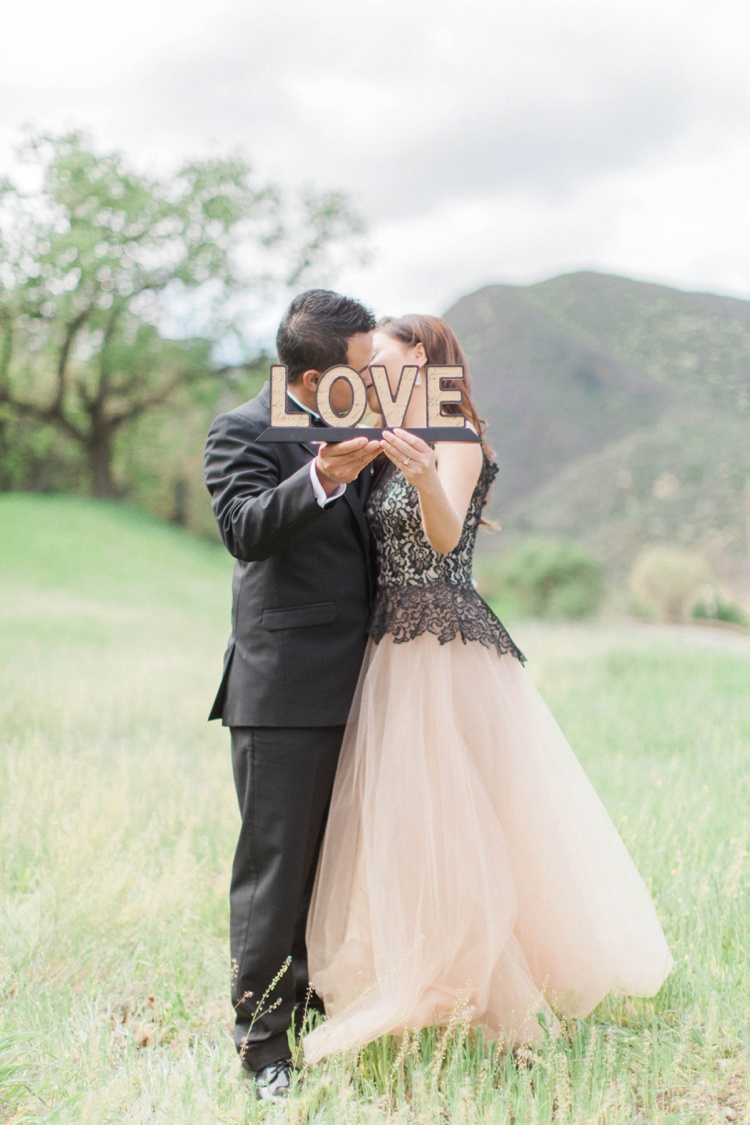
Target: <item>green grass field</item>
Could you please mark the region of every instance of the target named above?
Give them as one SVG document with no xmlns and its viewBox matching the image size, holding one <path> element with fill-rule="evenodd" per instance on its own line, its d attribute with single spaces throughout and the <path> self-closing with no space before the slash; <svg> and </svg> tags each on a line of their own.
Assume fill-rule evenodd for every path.
<svg viewBox="0 0 750 1125">
<path fill-rule="evenodd" d="M 532 1054 L 514 1058 L 468 1034 L 461 1024 L 401 1045 L 389 1039 L 310 1071 L 288 1105 L 259 1107 L 238 1067 L 230 1032 L 227 889 L 238 819 L 225 730 L 204 721 L 217 680 L 227 630 L 231 563 L 223 551 L 126 509 L 64 498 L 0 496 L 0 659 L 2 663 L 0 801 L 2 856 L 0 899 L 0 1119 L 15 1122 L 163 1123 L 173 1125 L 256 1122 L 595 1123 L 708 1123 L 747 1120 L 750 985 L 747 822 L 750 805 L 750 645 L 732 637 L 731 648 L 693 642 L 694 633 L 608 627 L 556 627 L 519 623 L 513 632 L 530 658 L 528 668 L 557 716 L 651 886 L 676 960 L 675 970 L 655 1000 L 607 999 L 588 1020 L 567 1024 L 565 1035 Z"/>
</svg>

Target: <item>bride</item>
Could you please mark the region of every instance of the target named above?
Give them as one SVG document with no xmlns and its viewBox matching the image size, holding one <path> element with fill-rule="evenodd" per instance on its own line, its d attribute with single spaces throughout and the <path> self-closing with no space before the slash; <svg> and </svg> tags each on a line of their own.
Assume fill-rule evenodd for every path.
<svg viewBox="0 0 750 1125">
<path fill-rule="evenodd" d="M 656 994 L 673 963 L 648 890 L 573 751 L 523 668 L 524 656 L 472 585 L 472 555 L 488 491 L 497 471 L 487 444 L 442 443 L 432 447 L 405 429 L 383 433 L 385 468 L 373 486 L 366 509 L 377 555 L 378 586 L 365 659 L 344 740 L 307 928 L 310 978 L 330 1017 L 303 1038 L 306 1061 L 370 1042 L 381 1035 L 446 1024 L 458 1014 L 511 1046 L 539 1041 L 560 1015 L 584 1017 L 611 991 L 646 996 Z M 403 365 L 467 364 L 460 346 L 448 324 L 432 316 L 383 319 L 376 330 L 374 363 L 383 364 L 394 394 Z M 406 428 L 426 425 L 426 379 L 419 379 L 404 424 Z M 480 435 L 483 431 L 467 383 L 459 409 Z"/>
</svg>

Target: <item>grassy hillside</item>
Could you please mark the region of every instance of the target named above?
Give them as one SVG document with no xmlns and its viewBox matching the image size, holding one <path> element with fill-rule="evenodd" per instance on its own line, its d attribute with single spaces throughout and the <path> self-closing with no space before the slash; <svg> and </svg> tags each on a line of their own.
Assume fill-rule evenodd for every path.
<svg viewBox="0 0 750 1125">
<path fill-rule="evenodd" d="M 509 510 L 504 525 L 515 530 L 576 538 L 609 563 L 619 576 L 631 565 L 642 544 L 666 541 L 705 551 L 709 556 L 741 558 L 750 555 L 750 528 L 745 489 L 750 476 L 750 444 L 747 420 L 706 414 L 697 409 L 676 408 L 663 415 L 654 425 L 638 429 L 620 440 L 565 467 L 544 486 Z"/>
<path fill-rule="evenodd" d="M 562 276 L 527 288 L 527 299 L 556 323 L 579 330 L 592 346 L 600 347 L 620 363 L 699 401 L 750 418 L 750 302 L 717 295 L 684 292 L 670 288 L 592 272 L 582 272 Z"/>
<path fill-rule="evenodd" d="M 307 1071 L 284 1113 L 256 1103 L 238 1069 L 230 1031 L 227 891 L 238 820 L 226 731 L 204 720 L 218 676 L 228 617 L 230 562 L 223 552 L 122 507 L 51 498 L 0 496 L 0 727 L 3 743 L 0 759 L 0 1120 L 68 1125 L 245 1125 L 249 1122 L 423 1125 L 514 1121 L 518 1125 L 695 1125 L 743 1118 L 747 1108 L 750 983 L 746 945 L 748 921 L 748 654 L 736 643 L 732 651 L 665 640 L 663 632 L 522 626 L 513 630 L 529 658 L 529 669 L 574 747 L 655 896 L 677 967 L 656 999 L 608 998 L 587 1021 L 570 1021 L 562 1037 L 518 1058 L 467 1034 L 459 1021 L 449 1034 L 423 1033 L 402 1049 L 391 1039 Z"/>
<path fill-rule="evenodd" d="M 43 496 L 8 493 L 0 495 L 0 526 L 2 533 L 0 552 L 0 588 L 4 593 L 14 584 L 45 592 L 65 591 L 95 603 L 154 604 L 202 613 L 217 612 L 217 581 L 232 563 L 224 549 L 183 532 L 136 509 L 114 502 L 99 502 L 59 495 Z"/>
<path fill-rule="evenodd" d="M 0 494 L 0 657 L 4 664 L 4 682 L 12 697 L 33 712 L 37 707 L 45 724 L 70 703 L 58 690 L 57 673 L 76 679 L 75 694 L 90 701 L 93 714 L 100 709 L 93 686 L 100 679 L 126 682 L 133 694 L 147 696 L 152 682 L 165 669 L 169 676 L 184 677 L 184 707 L 196 724 L 204 722 L 220 672 L 222 655 L 230 627 L 230 559 L 224 549 L 193 537 L 136 510 L 121 505 L 59 496 L 49 497 Z M 158 722 L 158 714 L 142 715 L 144 722 Z"/>
<path fill-rule="evenodd" d="M 490 286 L 462 299 L 445 314 L 466 346 L 481 408 L 488 419 L 501 470 L 495 490 L 494 509 L 509 532 L 565 533 L 592 545 L 616 573 L 644 542 L 664 540 L 708 547 L 736 563 L 747 558 L 746 499 L 750 469 L 750 302 L 695 293 L 584 271 L 526 287 Z"/>
</svg>

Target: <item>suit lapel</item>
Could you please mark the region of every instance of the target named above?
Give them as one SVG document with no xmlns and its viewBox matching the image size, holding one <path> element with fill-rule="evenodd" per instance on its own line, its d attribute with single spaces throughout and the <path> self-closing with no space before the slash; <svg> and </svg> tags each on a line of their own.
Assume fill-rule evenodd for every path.
<svg viewBox="0 0 750 1125">
<path fill-rule="evenodd" d="M 374 576 L 372 568 L 370 535 L 369 528 L 365 514 L 363 504 L 369 490 L 369 477 L 362 491 L 362 498 L 356 482 L 347 485 L 343 497 L 353 514 L 367 562 L 367 573 L 371 597 L 374 589 Z M 265 384 L 258 396 L 268 408 L 270 421 L 270 384 Z M 301 442 L 296 444 L 308 453 L 316 456 L 318 451 L 317 446 L 311 442 Z M 287 409 L 291 412 L 299 412 L 300 406 L 287 396 Z M 328 425 L 318 423 L 314 417 L 310 414 L 312 425 L 315 431 L 325 430 Z"/>
<path fill-rule="evenodd" d="M 364 546 L 369 549 L 369 530 L 362 502 L 354 484 L 355 483 L 347 484 L 344 494 L 344 498 L 348 504 L 357 522 Z"/>
<path fill-rule="evenodd" d="M 371 547 L 371 538 L 362 500 L 356 486 L 356 481 L 346 486 L 344 497 L 354 515 L 365 555 L 370 600 L 374 599 L 375 579 Z M 370 471 L 368 466 L 365 472 Z"/>
</svg>

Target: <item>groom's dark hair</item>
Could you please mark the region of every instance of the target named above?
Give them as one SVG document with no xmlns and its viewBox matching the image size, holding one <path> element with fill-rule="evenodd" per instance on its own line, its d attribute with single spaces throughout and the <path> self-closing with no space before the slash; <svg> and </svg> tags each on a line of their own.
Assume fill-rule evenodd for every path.
<svg viewBox="0 0 750 1125">
<path fill-rule="evenodd" d="M 280 362 L 286 366 L 288 382 L 294 382 L 307 370 L 313 369 L 322 373 L 330 367 L 346 363 L 349 338 L 355 335 L 372 331 L 377 324 L 372 312 L 358 301 L 329 290 L 311 289 L 294 298 L 280 323 L 276 339 L 277 354 Z"/>
</svg>

